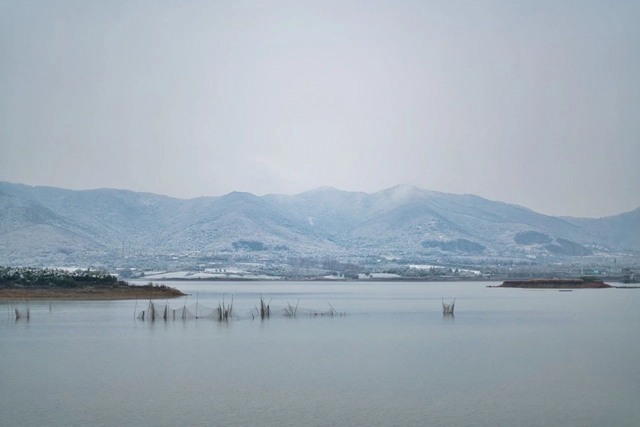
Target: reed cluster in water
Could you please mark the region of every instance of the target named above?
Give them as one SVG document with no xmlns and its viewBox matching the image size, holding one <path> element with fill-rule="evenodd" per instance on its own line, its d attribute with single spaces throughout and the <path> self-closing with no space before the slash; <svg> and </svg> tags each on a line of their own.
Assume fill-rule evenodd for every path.
<svg viewBox="0 0 640 427">
<path fill-rule="evenodd" d="M 288 301 L 286 306 L 280 309 L 274 310 L 271 305 L 272 299 L 266 301 L 261 295 L 259 305 L 254 307 L 247 315 L 240 315 L 234 310 L 233 295 L 229 304 L 227 304 L 224 298 L 219 302 L 218 307 L 213 308 L 205 306 L 199 303 L 198 297 L 196 294 L 196 304 L 187 306 L 187 295 L 183 306 L 179 308 L 172 308 L 167 300 L 164 305 L 159 304 L 150 299 L 146 309 L 139 312 L 137 310 L 137 299 L 134 310 L 134 319 L 154 321 L 156 320 L 197 319 L 209 319 L 216 320 L 220 322 L 226 322 L 232 319 L 241 319 L 250 317 L 254 319 L 258 318 L 262 320 L 268 319 L 274 316 L 279 316 L 295 318 L 302 314 L 310 316 L 345 316 L 346 312 L 339 312 L 329 303 L 330 310 L 322 311 L 311 309 L 307 309 L 299 307 L 299 299 L 294 307 Z"/>
</svg>

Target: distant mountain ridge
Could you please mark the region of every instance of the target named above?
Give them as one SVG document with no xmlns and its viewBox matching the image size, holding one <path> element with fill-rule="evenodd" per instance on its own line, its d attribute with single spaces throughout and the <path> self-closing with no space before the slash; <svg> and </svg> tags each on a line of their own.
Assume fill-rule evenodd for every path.
<svg viewBox="0 0 640 427">
<path fill-rule="evenodd" d="M 148 193 L 109 189 L 79 191 L 0 182 L 0 265 L 60 264 L 95 258 L 116 258 L 122 255 L 122 248 L 152 254 L 257 252 L 322 256 L 399 254 L 405 256 L 423 255 L 505 257 L 528 259 L 563 257 L 625 251 L 640 251 L 640 209 L 614 216 L 596 219 L 547 216 L 520 206 L 488 200 L 478 196 L 449 194 L 401 185 L 373 193 L 350 192 L 324 187 L 294 195 L 254 195 L 250 193 L 233 192 L 223 196 L 180 199 Z"/>
</svg>

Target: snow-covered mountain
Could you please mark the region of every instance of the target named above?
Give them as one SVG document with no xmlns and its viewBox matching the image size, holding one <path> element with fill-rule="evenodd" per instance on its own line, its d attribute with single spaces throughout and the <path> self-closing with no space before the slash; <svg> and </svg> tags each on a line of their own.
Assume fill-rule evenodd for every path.
<svg viewBox="0 0 640 427">
<path fill-rule="evenodd" d="M 146 193 L 108 189 L 77 191 L 0 182 L 0 264 L 68 263 L 78 259 L 120 257 L 123 249 L 147 254 L 238 252 L 258 252 L 315 255 L 373 255 L 394 253 L 408 255 L 442 254 L 468 256 L 563 257 L 603 252 L 640 251 L 640 209 L 616 216 L 597 219 L 554 217 L 540 214 L 523 207 L 489 200 L 473 195 L 459 195 L 436 192 L 403 185 L 374 193 L 348 192 L 326 187 L 295 195 L 268 195 L 259 197 L 249 193 L 234 192 L 221 197 L 204 197 L 186 200 Z"/>
</svg>

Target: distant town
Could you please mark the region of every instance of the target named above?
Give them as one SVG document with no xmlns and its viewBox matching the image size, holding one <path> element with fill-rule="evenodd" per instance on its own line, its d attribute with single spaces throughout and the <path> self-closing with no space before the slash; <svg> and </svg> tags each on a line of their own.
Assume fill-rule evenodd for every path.
<svg viewBox="0 0 640 427">
<path fill-rule="evenodd" d="M 93 268 L 103 268 L 123 279 L 166 280 L 342 280 L 379 281 L 410 280 L 422 281 L 437 280 L 499 280 L 521 278 L 543 278 L 596 276 L 605 280 L 623 283 L 638 283 L 640 269 L 630 258 L 625 265 L 616 259 L 594 261 L 583 256 L 566 262 L 542 263 L 526 261 L 484 259 L 467 259 L 465 263 L 450 259 L 380 256 L 354 257 L 346 260 L 326 257 L 286 257 L 250 254 L 234 255 L 200 256 L 194 254 L 174 255 L 147 257 L 130 256 L 111 263 L 108 268 L 102 266 Z"/>
</svg>

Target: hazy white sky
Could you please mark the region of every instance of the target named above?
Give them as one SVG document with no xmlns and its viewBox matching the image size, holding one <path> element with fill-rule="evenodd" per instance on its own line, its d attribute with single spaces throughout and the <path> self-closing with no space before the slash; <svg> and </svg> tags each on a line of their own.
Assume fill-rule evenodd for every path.
<svg viewBox="0 0 640 427">
<path fill-rule="evenodd" d="M 325 185 L 370 192 L 403 183 L 439 191 L 477 194 L 488 198 L 521 204 L 543 213 L 580 216 L 614 215 L 640 205 L 640 1 L 318 1 L 314 2 L 226 1 L 46 1 L 0 1 L 0 180 L 77 189 L 114 187 L 186 197 L 223 194 L 235 190 L 257 193 L 294 193 Z"/>
</svg>

